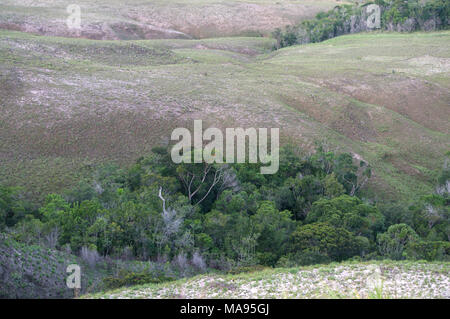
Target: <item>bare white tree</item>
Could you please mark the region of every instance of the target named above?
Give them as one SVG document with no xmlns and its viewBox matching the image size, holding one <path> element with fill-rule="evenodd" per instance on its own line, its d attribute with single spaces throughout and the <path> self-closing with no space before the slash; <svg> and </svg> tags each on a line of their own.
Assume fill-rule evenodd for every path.
<svg viewBox="0 0 450 319">
<path fill-rule="evenodd" d="M 256 253 L 256 247 L 257 241 L 259 234 L 253 233 L 239 239 L 241 240 L 232 243 L 233 249 L 236 253 L 238 257 L 239 264 L 244 265 L 251 264 L 254 260 Z"/>
<path fill-rule="evenodd" d="M 346 182 L 350 184 L 352 187 L 350 191 L 350 196 L 355 196 L 356 192 L 363 188 L 371 176 L 371 168 L 365 162 L 361 161 L 356 173 L 355 174 L 356 176 L 355 180 L 347 179 L 344 174 L 343 178 Z"/>
<path fill-rule="evenodd" d="M 80 254 L 82 259 L 91 267 L 93 267 L 100 261 L 101 257 L 95 249 L 91 249 L 85 246 L 83 246 Z"/>
<path fill-rule="evenodd" d="M 59 234 L 59 230 L 57 226 L 50 231 L 50 233 L 45 236 L 47 246 L 51 248 L 55 248 L 58 242 Z"/>
<path fill-rule="evenodd" d="M 240 189 L 239 185 L 239 181 L 236 174 L 234 170 L 228 167 L 224 167 L 223 175 L 222 180 L 220 184 L 219 189 L 217 196 L 219 196 L 221 192 L 222 192 L 227 189 L 231 189 L 237 193 Z"/>
<path fill-rule="evenodd" d="M 167 244 L 170 238 L 177 233 L 178 233 L 183 222 L 183 216 L 179 216 L 175 210 L 170 208 L 166 208 L 166 201 L 162 194 L 162 187 L 160 187 L 159 192 L 159 197 L 162 201 L 163 208 L 162 217 L 162 224 L 159 230 L 160 234 L 159 235 L 158 246 L 159 252 L 161 252 L 163 245 Z"/>
<path fill-rule="evenodd" d="M 186 170 L 179 174 L 179 176 L 187 192 L 188 198 L 191 203 L 193 203 L 193 198 L 205 184 L 206 186 L 207 190 L 204 196 L 195 203 L 195 206 L 199 204 L 206 199 L 206 198 L 218 183 L 223 180 L 226 165 L 216 166 L 207 163 L 203 163 L 203 169 L 198 173 L 192 170 Z M 206 185 L 206 179 L 211 172 L 214 167 L 213 181 L 208 185 Z"/>
<path fill-rule="evenodd" d="M 201 254 L 197 251 L 193 253 L 192 260 L 192 264 L 198 269 L 202 271 L 205 271 L 207 267 L 205 262 Z"/>
</svg>

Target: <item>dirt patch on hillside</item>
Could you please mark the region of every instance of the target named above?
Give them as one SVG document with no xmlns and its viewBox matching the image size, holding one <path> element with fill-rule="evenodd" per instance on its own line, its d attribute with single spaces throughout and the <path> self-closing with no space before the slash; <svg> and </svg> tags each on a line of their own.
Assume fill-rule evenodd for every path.
<svg viewBox="0 0 450 319">
<path fill-rule="evenodd" d="M 336 101 L 331 98 L 323 97 L 315 94 L 292 97 L 281 97 L 282 101 L 291 107 L 304 113 L 313 118 L 317 121 L 337 132 L 353 140 L 366 142 L 375 141 L 377 137 L 377 133 L 372 124 L 370 118 L 369 110 L 356 104 L 351 101 Z"/>
<path fill-rule="evenodd" d="M 0 110 L 8 104 L 14 102 L 17 98 L 23 94 L 24 89 L 24 85 L 19 73 L 19 71 L 13 68 L 3 67 L 0 66 Z M 5 112 L 5 110 L 2 111 Z"/>
<path fill-rule="evenodd" d="M 170 29 L 174 29 L 190 35 L 196 38 L 237 35 L 255 32 L 268 32 L 278 27 L 296 23 L 301 19 L 307 17 L 312 17 L 317 11 L 317 7 L 306 5 L 302 3 L 292 3 L 278 2 L 278 4 L 240 3 L 231 3 L 218 3 L 206 5 L 193 6 L 189 5 L 169 6 L 156 8 L 152 7 L 141 10 L 133 10 L 127 15 L 132 19 L 141 23 L 148 24 L 153 24 L 160 27 Z"/>
<path fill-rule="evenodd" d="M 410 59 L 409 58 L 408 63 L 413 66 L 416 71 L 418 67 L 422 73 L 426 75 L 432 75 L 438 73 L 450 72 L 450 58 L 443 58 L 427 55 L 419 57 Z"/>
<path fill-rule="evenodd" d="M 334 78 L 320 81 L 326 87 L 340 93 L 346 94 L 360 101 L 388 108 L 420 124 L 427 128 L 444 133 L 449 133 L 448 120 L 450 117 L 450 90 L 439 85 L 422 79 L 407 77 L 393 74 L 384 76 L 366 75 L 364 77 L 352 78 Z"/>
</svg>

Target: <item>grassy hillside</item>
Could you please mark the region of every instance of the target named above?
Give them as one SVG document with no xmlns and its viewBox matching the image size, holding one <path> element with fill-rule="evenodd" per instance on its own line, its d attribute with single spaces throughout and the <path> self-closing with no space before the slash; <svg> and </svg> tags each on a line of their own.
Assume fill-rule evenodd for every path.
<svg viewBox="0 0 450 319">
<path fill-rule="evenodd" d="M 353 152 L 356 157 L 366 159 L 375 169 L 371 184 L 383 197 L 408 199 L 431 191 L 445 152 L 450 147 L 448 120 L 450 116 L 450 32 L 401 34 L 391 33 L 374 33 L 343 36 L 322 43 L 292 47 L 272 52 L 273 41 L 269 38 L 245 37 L 187 40 L 102 41 L 39 36 L 11 31 L 0 31 L 0 146 L 1 182 L 23 186 L 33 196 L 37 197 L 50 191 L 58 191 L 71 185 L 81 175 L 89 174 L 96 163 L 111 160 L 127 163 L 148 152 L 155 145 L 168 143 L 172 128 L 182 126 L 191 127 L 193 119 L 202 119 L 209 125 L 217 127 L 279 127 L 283 139 L 311 149 L 317 140 L 326 142 L 330 147 Z"/>
<path fill-rule="evenodd" d="M 337 4 L 336 0 L 200 0 L 160 0 L 132 1 L 104 0 L 97 1 L 81 0 L 75 3 L 80 6 L 82 31 L 69 30 L 66 25 L 66 19 L 69 14 L 66 11 L 67 6 L 75 2 L 68 0 L 59 0 L 55 1 L 43 0 L 3 0 L 0 5 L 0 28 L 30 32 L 45 35 L 77 37 L 96 39 L 140 39 L 163 38 L 200 38 L 220 36 L 230 36 L 268 33 L 279 27 L 296 23 L 301 20 L 313 17 L 318 12 L 331 9 Z"/>
<path fill-rule="evenodd" d="M 349 262 L 318 266 L 284 269 L 285 268 L 270 269 L 258 272 L 233 275 L 203 275 L 170 283 L 144 285 L 84 296 L 84 298 L 227 298 L 448 298 L 450 294 L 450 263 L 393 262 L 389 261 L 382 262 Z"/>
</svg>

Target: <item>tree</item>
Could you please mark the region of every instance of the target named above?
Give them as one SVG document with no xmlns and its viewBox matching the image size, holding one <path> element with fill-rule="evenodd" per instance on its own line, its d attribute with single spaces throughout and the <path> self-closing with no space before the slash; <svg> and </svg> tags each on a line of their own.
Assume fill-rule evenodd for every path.
<svg viewBox="0 0 450 319">
<path fill-rule="evenodd" d="M 372 172 L 370 165 L 364 161 L 360 160 L 358 165 L 354 165 L 352 156 L 348 153 L 343 153 L 338 156 L 335 161 L 335 166 L 334 171 L 337 175 L 338 181 L 342 183 L 350 196 L 354 196 L 367 182 L 370 179 Z"/>
<path fill-rule="evenodd" d="M 44 224 L 38 219 L 33 217 L 32 215 L 28 214 L 14 226 L 14 238 L 28 245 L 35 244 L 41 244 L 44 239 Z"/>
<path fill-rule="evenodd" d="M 359 252 L 358 242 L 351 232 L 341 227 L 334 227 L 327 223 L 318 222 L 298 227 L 292 234 L 291 239 L 291 252 L 313 252 L 330 258 L 333 260 L 343 260 L 358 254 Z"/>
<path fill-rule="evenodd" d="M 211 164 L 204 162 L 200 163 L 180 163 L 176 170 L 178 176 L 182 183 L 185 193 L 191 204 L 198 205 L 202 203 L 214 189 L 220 186 L 223 186 L 225 172 L 228 167 L 227 165 Z"/>
<path fill-rule="evenodd" d="M 247 191 L 242 191 L 235 193 L 231 190 L 225 190 L 214 203 L 214 208 L 218 210 L 227 214 L 231 214 L 235 212 L 249 213 L 257 210 L 258 204 L 257 200 L 253 194 L 248 195 Z"/>
<path fill-rule="evenodd" d="M 169 239 L 179 232 L 183 222 L 184 216 L 180 216 L 177 211 L 171 208 L 166 208 L 166 202 L 162 195 L 162 187 L 159 190 L 159 196 L 162 201 L 163 208 L 162 215 L 162 221 L 163 221 L 161 229 L 161 235 L 158 244 L 159 251 L 161 254 L 162 247 L 168 243 Z"/>
<path fill-rule="evenodd" d="M 308 214 L 313 203 L 323 197 L 324 190 L 324 186 L 320 178 L 314 175 L 304 175 L 300 174 L 295 178 L 289 178 L 286 180 L 283 188 L 279 189 L 276 199 L 280 209 L 288 209 L 292 211 L 296 220 L 305 218 Z"/>
<path fill-rule="evenodd" d="M 23 201 L 19 197 L 19 188 L 9 187 L 4 186 L 0 185 L 0 230 L 6 226 L 10 227 L 16 224 L 25 214 L 25 206 Z"/>
<path fill-rule="evenodd" d="M 276 41 L 275 49 L 281 49 L 282 35 L 283 37 L 282 32 L 280 28 L 276 28 L 272 33 L 272 36 Z"/>
<path fill-rule="evenodd" d="M 288 242 L 289 238 L 295 227 L 295 223 L 291 218 L 292 214 L 288 211 L 278 211 L 275 206 L 275 203 L 268 201 L 263 201 L 259 207 L 256 214 L 251 217 L 253 223 L 254 223 L 256 232 L 260 234 L 257 243 L 257 251 L 261 263 L 264 264 L 273 266 L 286 248 L 285 246 Z"/>
<path fill-rule="evenodd" d="M 333 169 L 334 169 L 335 161 L 336 156 L 334 152 L 332 152 L 326 144 L 319 144 L 318 143 L 316 152 L 310 156 L 310 161 L 314 167 L 315 167 L 324 173 L 324 174 L 328 174 L 332 173 Z"/>
<path fill-rule="evenodd" d="M 343 195 L 332 199 L 321 199 L 315 202 L 312 206 L 312 208 L 305 221 L 308 223 L 319 222 L 326 222 L 334 226 L 343 227 L 348 230 L 359 236 L 364 236 L 373 240 L 375 239 L 374 234 L 383 228 L 384 218 L 376 207 L 363 203 L 360 199 L 346 195 Z"/>
<path fill-rule="evenodd" d="M 61 220 L 63 212 L 70 210 L 70 206 L 67 202 L 61 195 L 55 194 L 48 194 L 45 200 L 45 204 L 39 210 L 39 211 L 43 218 L 44 222 L 62 222 Z"/>
<path fill-rule="evenodd" d="M 229 235 L 228 226 L 231 220 L 232 216 L 225 214 L 222 212 L 215 209 L 205 214 L 203 224 L 204 232 L 210 236 L 213 239 L 214 245 L 219 250 L 225 252 L 225 244 L 227 235 Z"/>
<path fill-rule="evenodd" d="M 450 207 L 446 198 L 440 195 L 434 194 L 422 196 L 416 204 L 410 207 L 409 215 L 411 220 L 410 224 L 413 228 L 421 237 L 434 241 L 450 241 Z"/>
<path fill-rule="evenodd" d="M 404 257 L 403 253 L 406 247 L 410 242 L 414 242 L 419 240 L 419 238 L 415 231 L 409 226 L 405 224 L 397 224 L 389 227 L 386 233 L 378 234 L 377 238 L 379 250 L 382 255 L 396 260 L 403 259 Z"/>
<path fill-rule="evenodd" d="M 338 181 L 334 172 L 325 177 L 324 182 L 324 189 L 325 196 L 326 196 L 331 199 L 332 198 L 337 197 L 344 194 L 345 192 L 344 187 Z"/>
<path fill-rule="evenodd" d="M 175 205 L 171 207 L 166 207 L 166 201 L 162 194 L 162 188 L 159 189 L 159 197 L 162 202 L 162 213 L 161 215 L 162 219 L 155 231 L 158 235 L 157 239 L 158 249 L 158 253 L 160 256 L 163 252 L 162 247 L 168 247 L 172 255 L 173 256 L 179 253 L 189 252 L 193 248 L 194 242 L 194 237 L 189 229 L 186 228 L 185 221 L 189 214 L 195 212 L 189 204 L 180 206 Z"/>
<path fill-rule="evenodd" d="M 445 158 L 441 173 L 437 180 L 438 184 L 436 187 L 436 193 L 447 198 L 449 201 L 450 193 L 450 151 L 446 153 L 446 158 Z"/>
</svg>

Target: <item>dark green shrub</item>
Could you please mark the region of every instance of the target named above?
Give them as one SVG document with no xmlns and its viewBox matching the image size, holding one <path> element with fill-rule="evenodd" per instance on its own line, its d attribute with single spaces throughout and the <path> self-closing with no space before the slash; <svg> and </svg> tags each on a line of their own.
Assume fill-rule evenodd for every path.
<svg viewBox="0 0 450 319">
<path fill-rule="evenodd" d="M 146 271 L 138 272 L 134 272 L 122 269 L 119 272 L 117 276 L 109 276 L 104 278 L 103 281 L 105 288 L 110 289 L 116 289 L 121 287 L 146 284 L 153 283 L 160 283 L 174 280 L 174 278 L 163 276 L 165 275 L 156 275 Z"/>
<path fill-rule="evenodd" d="M 9 227 L 13 226 L 20 220 L 24 217 L 26 209 L 25 207 L 25 203 L 21 200 L 19 192 L 19 188 L 13 187 L 7 187 L 0 184 L 0 230 L 7 226 Z"/>
<path fill-rule="evenodd" d="M 226 273 L 231 274 L 249 273 L 261 271 L 267 269 L 269 269 L 270 268 L 262 265 L 254 265 L 252 266 L 241 266 L 233 268 Z"/>
<path fill-rule="evenodd" d="M 383 256 L 388 257 L 395 260 L 403 259 L 405 258 L 404 253 L 405 247 L 412 242 L 417 242 L 419 239 L 419 237 L 413 229 L 409 226 L 405 224 L 397 224 L 389 227 L 386 233 L 378 234 L 377 239 L 379 247 L 380 252 Z"/>
<path fill-rule="evenodd" d="M 358 242 L 353 234 L 347 230 L 341 227 L 334 227 L 327 223 L 318 222 L 298 227 L 296 231 L 292 234 L 292 253 L 300 252 L 312 254 L 315 258 L 318 256 L 325 256 L 334 260 L 343 260 L 359 254 L 360 250 L 358 246 Z"/>
<path fill-rule="evenodd" d="M 317 222 L 326 222 L 334 226 L 339 226 L 361 236 L 365 236 L 369 238 L 374 239 L 375 232 L 380 230 L 383 228 L 384 218 L 383 216 L 376 207 L 363 203 L 360 199 L 346 195 L 344 195 L 331 199 L 322 199 L 315 202 L 312 206 L 312 208 L 305 221 L 308 223 Z"/>
<path fill-rule="evenodd" d="M 326 264 L 332 262 L 331 258 L 325 254 L 318 251 L 308 250 L 304 250 L 306 251 L 302 251 L 285 255 L 278 260 L 276 267 L 284 267 L 286 268 L 300 266 L 305 266 L 317 264 Z"/>
<path fill-rule="evenodd" d="M 450 261 L 450 242 L 438 241 L 415 241 L 409 243 L 406 247 L 406 255 L 408 259 L 435 261 L 433 260 L 446 261 Z"/>
</svg>

